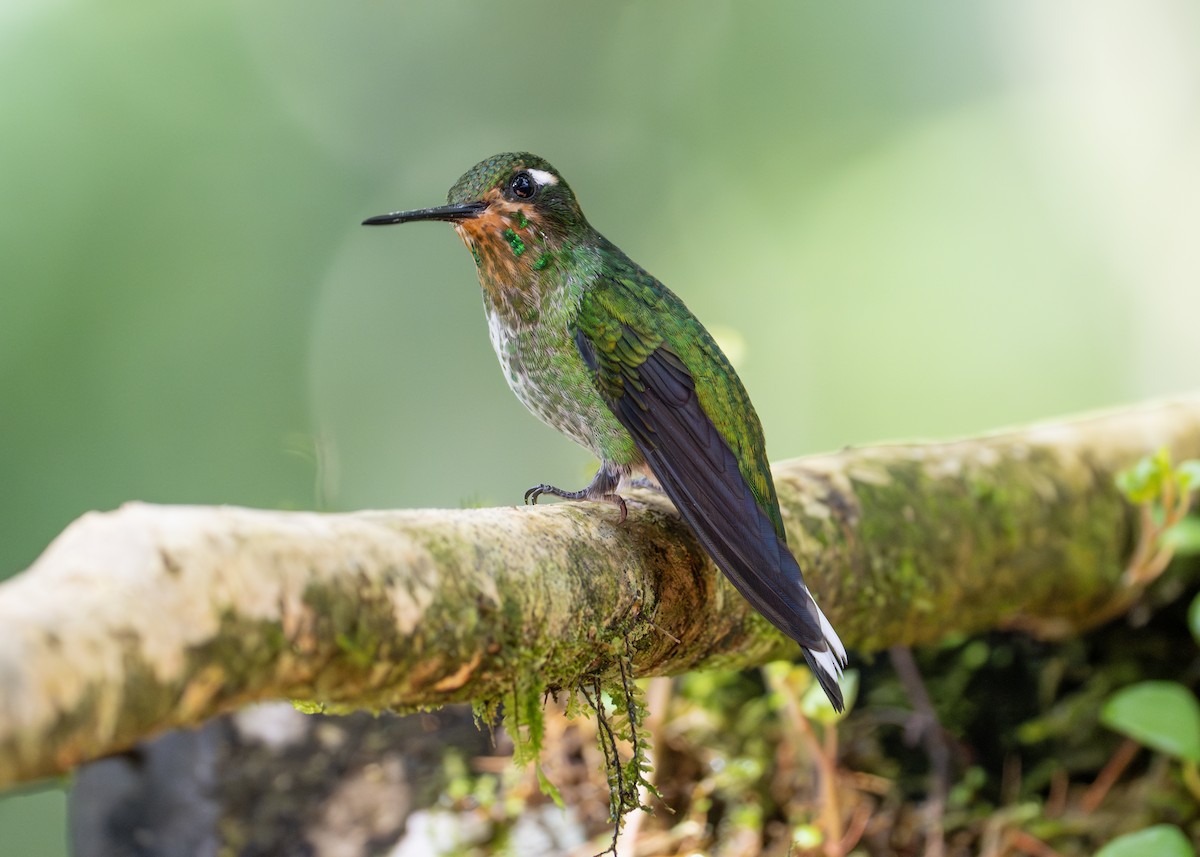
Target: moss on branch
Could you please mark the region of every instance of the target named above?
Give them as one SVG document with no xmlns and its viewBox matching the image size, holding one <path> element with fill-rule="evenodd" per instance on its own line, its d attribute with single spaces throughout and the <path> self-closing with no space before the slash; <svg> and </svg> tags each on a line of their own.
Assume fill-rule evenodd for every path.
<svg viewBox="0 0 1200 857">
<path fill-rule="evenodd" d="M 607 505 L 324 514 L 130 504 L 112 513 L 90 513 L 71 525 L 30 569 L 0 587 L 0 785 L 50 775 L 172 727 L 190 725 L 251 701 L 275 698 L 312 699 L 340 707 L 404 708 L 504 698 L 516 686 L 575 687 L 595 675 L 612 682 L 618 666 L 608 640 L 627 637 L 637 675 L 677 673 L 696 668 L 758 664 L 796 651 L 728 586 L 662 496 L 642 492 L 630 497 L 630 519 L 621 526 Z M 1113 486 L 1116 471 L 1163 445 L 1179 458 L 1200 456 L 1200 396 L 952 443 L 872 447 L 784 462 L 775 472 L 792 546 L 815 593 L 848 646 L 862 650 L 935 642 L 949 635 L 1015 625 L 1046 635 L 1065 634 L 1099 619 L 1120 589 L 1139 519 Z"/>
</svg>

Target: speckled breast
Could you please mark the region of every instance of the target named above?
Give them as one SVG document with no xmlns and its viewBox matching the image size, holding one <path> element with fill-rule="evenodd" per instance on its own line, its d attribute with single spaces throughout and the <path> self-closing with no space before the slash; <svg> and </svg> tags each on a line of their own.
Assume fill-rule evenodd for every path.
<svg viewBox="0 0 1200 857">
<path fill-rule="evenodd" d="M 492 303 L 486 290 L 484 300 L 491 341 L 498 357 L 507 382 L 519 400 L 536 416 L 590 450 L 599 458 L 619 464 L 633 464 L 642 460 L 631 436 L 617 420 L 599 395 L 591 376 L 591 371 L 584 362 L 570 334 L 566 316 L 554 311 L 544 312 L 535 325 L 517 328 L 505 323 L 503 316 Z"/>
</svg>

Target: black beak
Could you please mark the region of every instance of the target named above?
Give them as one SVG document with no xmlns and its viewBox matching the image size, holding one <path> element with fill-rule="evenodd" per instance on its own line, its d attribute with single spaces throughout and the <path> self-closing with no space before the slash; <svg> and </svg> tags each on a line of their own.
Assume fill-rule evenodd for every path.
<svg viewBox="0 0 1200 857">
<path fill-rule="evenodd" d="M 471 202 L 409 211 L 395 212 L 369 218 L 363 221 L 361 225 L 386 225 L 426 220 L 433 220 L 453 222 L 458 222 L 480 216 L 489 205 L 484 202 Z"/>
</svg>

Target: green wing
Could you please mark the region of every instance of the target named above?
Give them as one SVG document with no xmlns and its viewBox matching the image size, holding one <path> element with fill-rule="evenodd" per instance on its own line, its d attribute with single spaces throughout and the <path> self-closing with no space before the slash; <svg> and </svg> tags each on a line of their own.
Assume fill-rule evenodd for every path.
<svg viewBox="0 0 1200 857">
<path fill-rule="evenodd" d="M 779 539 L 786 540 L 760 423 L 747 394 L 731 364 L 710 335 L 679 298 L 642 270 L 632 266 L 583 295 L 575 327 L 592 344 L 598 357 L 597 382 L 610 406 L 624 393 L 626 381 L 633 381 L 637 393 L 637 367 L 657 351 L 687 374 L 699 407 L 694 416 L 708 421 L 733 454 L 739 472 L 763 512 L 768 516 Z"/>
<path fill-rule="evenodd" d="M 845 651 L 808 592 L 798 566 L 787 546 L 758 420 L 739 380 L 711 337 L 675 296 L 637 269 L 630 276 L 610 278 L 583 294 L 573 332 L 576 344 L 610 410 L 630 433 L 657 479 L 713 559 L 743 596 L 765 617 L 804 648 L 806 658 L 836 708 L 842 705 L 836 678 L 845 662 Z"/>
</svg>

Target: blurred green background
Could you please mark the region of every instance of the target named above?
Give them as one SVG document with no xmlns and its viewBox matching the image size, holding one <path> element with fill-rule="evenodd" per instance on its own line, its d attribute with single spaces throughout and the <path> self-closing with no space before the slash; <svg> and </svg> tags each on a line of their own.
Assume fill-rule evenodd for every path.
<svg viewBox="0 0 1200 857">
<path fill-rule="evenodd" d="M 1200 8 L 1193 3 L 871 2 L 838 5 L 667 0 L 637 3 L 248 0 L 4 0 L 0 19 L 0 578 L 24 567 L 76 515 L 133 500 L 330 509 L 516 502 L 531 483 L 582 484 L 592 472 L 588 455 L 526 414 L 504 385 L 489 346 L 471 259 L 446 225 L 370 230 L 357 226 L 364 216 L 439 203 L 460 173 L 492 152 L 524 148 L 548 157 L 570 180 L 593 224 L 681 295 L 730 348 L 761 415 L 774 459 L 866 442 L 964 434 L 1194 388 L 1200 351 Z M 64 854 L 65 798 L 54 786 L 0 799 L 0 852 L 34 857 Z"/>
</svg>

